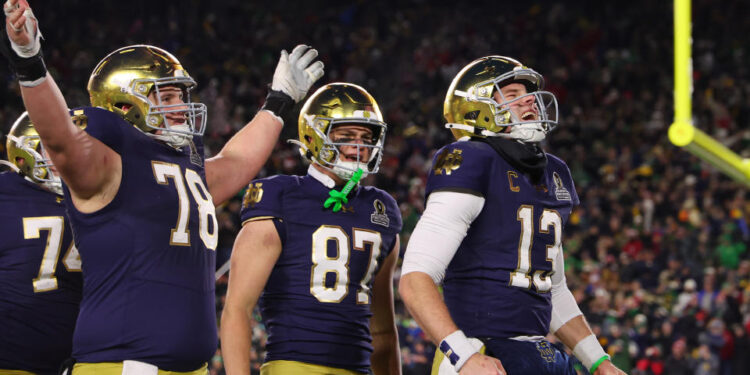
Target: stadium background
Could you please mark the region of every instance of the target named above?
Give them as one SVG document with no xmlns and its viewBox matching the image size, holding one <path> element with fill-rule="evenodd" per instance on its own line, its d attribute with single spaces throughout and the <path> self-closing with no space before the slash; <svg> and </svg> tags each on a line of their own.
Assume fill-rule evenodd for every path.
<svg viewBox="0 0 750 375">
<path fill-rule="evenodd" d="M 197 97 L 209 107 L 209 126 L 205 136 L 209 152 L 214 152 L 260 108 L 280 50 L 303 42 L 318 48 L 327 70 L 321 82 L 348 81 L 363 85 L 376 97 L 390 126 L 381 173 L 365 181 L 388 191 L 399 201 L 405 223 L 401 244 L 406 244 L 422 210 L 425 179 L 433 151 L 453 139 L 442 126 L 442 101 L 452 77 L 469 61 L 488 54 L 511 55 L 543 74 L 560 103 L 561 123 L 544 147 L 569 163 L 582 202 L 565 229 L 566 271 L 570 287 L 604 346 L 619 367 L 631 374 L 750 374 L 750 265 L 748 216 L 750 212 L 747 190 L 668 142 L 666 132 L 672 117 L 672 6 L 670 1 L 480 2 L 462 4 L 440 1 L 366 2 L 276 2 L 265 4 L 242 1 L 154 1 L 100 2 L 59 0 L 31 2 L 42 26 L 46 61 L 71 106 L 87 105 L 86 82 L 93 67 L 107 53 L 125 44 L 150 43 L 173 52 L 198 82 Z M 750 66 L 750 18 L 746 17 L 750 5 L 740 0 L 721 1 L 699 0 L 693 2 L 694 124 L 746 158 L 750 155 Z M 397 299 L 397 310 L 404 374 L 427 374 L 434 348 Z M 296 116 L 289 117 L 276 150 L 259 176 L 306 172 L 295 148 L 283 141 L 296 136 Z M 0 67 L 0 124 L 3 136 L 23 109 L 16 82 L 6 67 Z M 218 210 L 220 227 L 219 264 L 228 258 L 239 224 L 239 196 Z M 262 360 L 265 332 L 260 322 L 254 327 L 254 372 Z M 217 283 L 217 314 L 221 313 L 226 277 Z M 223 374 L 220 349 L 211 364 L 211 374 Z"/>
</svg>

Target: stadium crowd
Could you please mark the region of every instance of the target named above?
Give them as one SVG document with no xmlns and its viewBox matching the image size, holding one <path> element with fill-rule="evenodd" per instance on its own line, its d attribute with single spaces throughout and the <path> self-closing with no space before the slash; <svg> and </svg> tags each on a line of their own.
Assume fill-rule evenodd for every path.
<svg viewBox="0 0 750 375">
<path fill-rule="evenodd" d="M 567 282 L 598 337 L 619 368 L 631 374 L 750 374 L 750 265 L 748 216 L 750 209 L 747 190 L 689 154 L 671 145 L 665 135 L 672 116 L 672 11 L 670 2 L 541 2 L 460 6 L 446 2 L 309 2 L 292 5 L 238 1 L 204 2 L 195 0 L 175 2 L 131 1 L 126 12 L 118 2 L 54 1 L 35 9 L 50 47 L 45 50 L 46 61 L 72 106 L 87 104 L 86 82 L 95 63 L 116 46 L 132 43 L 150 43 L 174 52 L 199 84 L 198 97 L 209 107 L 207 153 L 214 152 L 259 109 L 279 50 L 306 42 L 319 50 L 327 70 L 321 83 L 340 81 L 354 82 L 368 89 L 380 103 L 389 126 L 381 172 L 365 181 L 391 193 L 400 204 L 403 216 L 402 251 L 424 207 L 424 185 L 433 152 L 453 139 L 443 126 L 442 105 L 446 89 L 459 68 L 477 57 L 492 54 L 512 56 L 543 74 L 560 103 L 561 124 L 546 140 L 545 149 L 569 163 L 581 201 L 564 232 Z M 740 19 L 750 6 L 742 1 L 715 2 L 694 0 L 694 31 L 694 124 L 745 157 L 750 157 L 750 73 L 746 63 L 750 47 L 743 38 L 750 33 L 750 19 Z M 435 349 L 397 299 L 397 309 L 404 374 L 428 374 Z M 227 262 L 239 224 L 240 196 L 217 210 L 220 230 L 217 265 Z M 3 67 L 0 94 L 0 123 L 4 134 L 23 109 L 15 79 Z M 259 177 L 281 173 L 305 173 L 306 167 L 294 146 L 281 141 Z M 253 337 L 255 371 L 262 363 L 265 335 L 259 315 Z M 287 117 L 282 139 L 295 138 L 297 118 Z M 221 313 L 227 278 L 222 276 L 217 285 L 217 315 Z M 224 374 L 220 349 L 210 364 L 212 374 Z M 246 103 L 228 110 L 228 103 Z"/>
</svg>

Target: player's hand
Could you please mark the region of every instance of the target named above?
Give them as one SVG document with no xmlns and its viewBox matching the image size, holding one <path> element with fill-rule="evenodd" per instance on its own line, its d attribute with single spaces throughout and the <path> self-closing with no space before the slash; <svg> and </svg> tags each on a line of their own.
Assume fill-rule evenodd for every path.
<svg viewBox="0 0 750 375">
<path fill-rule="evenodd" d="M 286 50 L 282 50 L 280 59 L 275 71 L 271 88 L 274 90 L 283 92 L 288 95 L 296 102 L 301 101 L 306 95 L 312 84 L 324 75 L 324 64 L 320 61 L 312 62 L 318 55 L 317 50 L 305 45 L 297 45 L 290 55 Z"/>
<path fill-rule="evenodd" d="M 496 358 L 484 355 L 485 354 L 477 353 L 470 357 L 466 363 L 462 366 L 459 375 L 507 375 L 500 361 Z"/>
<path fill-rule="evenodd" d="M 39 53 L 41 45 L 41 33 L 38 27 L 38 22 L 26 0 L 7 0 L 3 6 L 4 13 L 6 17 L 6 31 L 12 48 L 19 57 L 24 58 L 33 57 Z"/>
<path fill-rule="evenodd" d="M 26 0 L 7 0 L 4 4 L 3 8 L 6 18 L 6 30 L 10 40 L 14 43 L 20 46 L 26 46 L 31 43 L 36 32 L 36 20 Z"/>
<path fill-rule="evenodd" d="M 606 360 L 607 361 L 602 362 L 596 370 L 593 375 L 626 375 L 626 373 L 619 369 L 610 361 Z"/>
</svg>

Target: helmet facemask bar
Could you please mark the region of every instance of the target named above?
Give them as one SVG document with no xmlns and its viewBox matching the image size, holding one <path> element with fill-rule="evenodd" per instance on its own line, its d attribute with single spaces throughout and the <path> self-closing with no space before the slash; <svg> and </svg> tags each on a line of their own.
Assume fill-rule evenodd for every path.
<svg viewBox="0 0 750 375">
<path fill-rule="evenodd" d="M 190 77 L 167 77 L 155 79 L 134 79 L 131 84 L 131 91 L 135 97 L 147 103 L 148 107 L 145 123 L 147 127 L 163 134 L 145 133 L 156 139 L 162 140 L 175 147 L 181 147 L 185 145 L 195 136 L 202 136 L 205 132 L 207 117 L 207 110 L 205 104 L 191 102 L 190 92 L 196 84 Z M 160 87 L 173 86 L 182 90 L 184 97 L 184 103 L 174 104 L 161 104 Z M 170 126 L 166 115 L 171 113 L 179 113 L 184 114 L 186 121 L 184 125 L 174 125 Z M 151 86 L 156 98 L 156 104 L 152 103 L 148 97 Z"/>
<path fill-rule="evenodd" d="M 497 127 L 502 128 L 509 126 L 510 132 L 499 132 L 494 135 L 519 140 L 523 142 L 538 142 L 543 140 L 547 134 L 557 126 L 558 112 L 557 100 L 553 93 L 539 90 L 544 84 L 543 78 L 539 73 L 527 68 L 517 68 L 490 80 L 494 88 L 492 95 L 488 98 L 476 98 L 482 101 L 489 100 L 488 104 L 492 106 L 493 121 Z M 511 110 L 512 106 L 519 102 L 528 100 L 529 96 L 533 98 L 532 109 L 535 115 L 535 119 L 525 120 Z M 506 101 L 501 88 L 511 83 L 520 83 L 526 87 L 527 93 Z M 494 97 L 496 91 L 502 100 L 497 102 Z M 476 86 L 490 84 L 487 81 Z"/>
<path fill-rule="evenodd" d="M 545 135 L 554 129 L 557 125 L 558 112 L 557 102 L 555 96 L 551 92 L 545 91 L 537 91 L 522 95 L 511 100 L 506 100 L 498 87 L 497 89 L 502 100 L 499 104 L 493 99 L 488 104 L 492 105 L 495 125 L 499 127 L 511 127 L 509 133 L 497 133 L 498 136 L 520 139 L 514 135 L 514 131 L 521 129 L 533 129 L 536 131 L 541 131 Z M 529 97 L 533 97 L 532 109 L 536 118 L 528 120 L 524 120 L 511 110 L 511 106 L 519 102 L 527 100 Z M 531 141 L 522 136 L 520 140 L 525 141 Z"/>
<path fill-rule="evenodd" d="M 47 189 L 57 194 L 62 195 L 62 183 L 60 177 L 53 173 L 52 169 L 53 165 L 50 159 L 42 155 L 43 149 L 39 135 L 27 135 L 19 137 L 8 135 L 8 138 L 15 144 L 17 148 L 25 152 L 30 155 L 34 163 L 31 167 L 31 175 L 26 177 L 35 183 L 42 185 Z M 16 160 L 10 162 L 18 167 Z M 42 151 L 38 153 L 37 148 Z"/>
<path fill-rule="evenodd" d="M 318 127 L 312 126 L 316 133 L 323 141 L 323 145 L 315 160 L 318 164 L 331 171 L 343 179 L 349 179 L 360 167 L 363 171 L 363 177 L 369 174 L 374 174 L 378 172 L 380 164 L 382 160 L 382 151 L 385 139 L 387 129 L 387 125 L 383 122 L 372 119 L 368 120 L 356 118 L 347 118 L 341 119 L 318 117 L 313 121 L 321 121 L 328 122 L 325 135 Z M 373 135 L 372 142 L 368 143 L 344 142 L 336 142 L 331 139 L 330 134 L 333 129 L 342 125 L 363 125 L 373 130 Z M 356 161 L 341 161 L 341 146 L 347 146 L 356 148 Z M 366 161 L 359 159 L 363 149 L 369 149 L 369 155 Z"/>
</svg>

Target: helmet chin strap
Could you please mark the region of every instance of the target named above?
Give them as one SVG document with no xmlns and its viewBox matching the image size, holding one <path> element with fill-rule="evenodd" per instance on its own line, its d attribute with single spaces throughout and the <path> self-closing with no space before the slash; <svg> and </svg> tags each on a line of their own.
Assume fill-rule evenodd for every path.
<svg viewBox="0 0 750 375">
<path fill-rule="evenodd" d="M 498 136 L 505 136 L 508 138 L 515 139 L 525 143 L 535 143 L 543 141 L 546 137 L 546 133 L 543 128 L 542 123 L 536 122 L 538 123 L 530 123 L 511 126 L 509 133 L 499 133 Z"/>
<path fill-rule="evenodd" d="M 342 179 L 347 180 L 351 178 L 357 170 L 362 170 L 362 177 L 368 176 L 367 167 L 365 163 L 349 161 L 338 161 L 331 168 L 332 172 Z"/>
<path fill-rule="evenodd" d="M 42 183 L 40 184 L 49 191 L 58 195 L 63 195 L 62 184 L 59 178 L 60 177 L 54 176 L 57 178 L 54 180 Z"/>
<path fill-rule="evenodd" d="M 468 131 L 478 136 L 493 137 L 499 137 L 517 140 L 521 142 L 530 143 L 540 142 L 546 138 L 546 133 L 543 128 L 542 123 L 536 122 L 510 126 L 510 133 L 496 133 L 482 128 L 469 125 L 452 123 L 448 123 L 444 126 L 449 129 L 458 129 Z"/>
<path fill-rule="evenodd" d="M 192 135 L 189 134 L 190 128 L 186 123 L 181 125 L 175 125 L 171 126 L 167 129 L 163 129 L 162 132 L 166 134 L 148 134 L 153 138 L 164 142 L 171 146 L 176 148 L 180 148 L 185 146 L 189 144 L 192 139 Z M 186 133 L 172 131 L 173 128 L 180 131 L 184 131 Z"/>
</svg>

